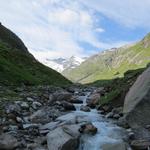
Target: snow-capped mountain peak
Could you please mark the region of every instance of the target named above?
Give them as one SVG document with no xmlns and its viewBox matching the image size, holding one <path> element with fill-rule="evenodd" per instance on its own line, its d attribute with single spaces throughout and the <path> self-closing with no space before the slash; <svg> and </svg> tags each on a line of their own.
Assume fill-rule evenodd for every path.
<svg viewBox="0 0 150 150">
<path fill-rule="evenodd" d="M 71 69 L 76 67 L 80 65 L 84 60 L 85 62 L 85 58 L 75 57 L 77 56 L 73 56 L 71 57 L 66 59 L 64 58 L 50 59 L 47 58 L 43 63 L 49 67 L 52 68 L 57 71 L 61 73 L 62 72 L 67 69 Z"/>
</svg>

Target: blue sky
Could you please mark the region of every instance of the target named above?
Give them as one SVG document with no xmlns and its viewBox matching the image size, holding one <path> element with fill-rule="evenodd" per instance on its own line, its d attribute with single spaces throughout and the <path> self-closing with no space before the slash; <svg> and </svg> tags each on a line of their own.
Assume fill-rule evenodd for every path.
<svg viewBox="0 0 150 150">
<path fill-rule="evenodd" d="M 144 0 L 140 1 L 136 0 L 127 0 L 123 1 L 119 0 L 0 0 L 0 21 L 6 26 L 17 34 L 24 42 L 28 48 L 31 53 L 38 59 L 42 61 L 47 58 L 69 57 L 73 55 L 80 56 L 80 57 L 87 56 L 97 53 L 102 50 L 114 47 L 118 47 L 128 43 L 136 42 L 142 38 L 150 31 L 150 0 Z"/>
</svg>

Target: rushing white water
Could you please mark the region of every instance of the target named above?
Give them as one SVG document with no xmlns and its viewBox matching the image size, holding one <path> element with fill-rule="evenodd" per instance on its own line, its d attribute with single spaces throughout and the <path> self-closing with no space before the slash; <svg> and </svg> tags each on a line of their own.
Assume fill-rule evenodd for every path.
<svg viewBox="0 0 150 150">
<path fill-rule="evenodd" d="M 102 147 L 105 145 L 113 145 L 123 143 L 123 139 L 125 135 L 125 131 L 121 128 L 114 124 L 110 121 L 106 120 L 102 115 L 98 113 L 96 109 L 91 109 L 91 112 L 88 112 L 80 111 L 80 106 L 82 105 L 86 105 L 86 100 L 89 94 L 88 92 L 86 96 L 82 96 L 78 97 L 83 101 L 83 104 L 75 104 L 76 109 L 77 110 L 70 113 L 60 117 L 57 120 L 70 124 L 87 122 L 91 122 L 94 126 L 96 126 L 98 130 L 97 134 L 93 136 L 91 135 L 83 135 L 81 138 L 81 143 L 79 149 L 80 150 L 104 150 Z M 124 149 L 120 148 L 116 150 L 124 150 L 125 148 Z M 111 150 L 113 149 L 106 148 L 106 150 Z M 115 150 L 114 148 L 113 150 Z"/>
</svg>

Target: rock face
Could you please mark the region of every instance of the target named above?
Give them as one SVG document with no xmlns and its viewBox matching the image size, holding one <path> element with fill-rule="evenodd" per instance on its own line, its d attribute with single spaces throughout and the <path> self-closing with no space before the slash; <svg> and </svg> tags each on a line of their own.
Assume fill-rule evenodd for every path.
<svg viewBox="0 0 150 150">
<path fill-rule="evenodd" d="M 150 112 L 149 114 L 150 106 L 150 67 L 141 75 L 140 75 L 135 83 L 131 88 L 127 95 L 126 96 L 125 100 L 124 107 L 123 111 L 130 126 L 132 127 L 145 126 L 149 124 L 150 124 Z"/>
</svg>

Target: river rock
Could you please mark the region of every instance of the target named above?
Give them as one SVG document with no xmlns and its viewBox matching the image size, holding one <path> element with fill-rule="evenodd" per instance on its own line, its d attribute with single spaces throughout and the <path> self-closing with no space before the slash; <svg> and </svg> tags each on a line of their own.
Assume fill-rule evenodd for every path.
<svg viewBox="0 0 150 150">
<path fill-rule="evenodd" d="M 104 112 L 105 113 L 111 112 L 112 111 L 112 107 L 108 104 L 102 104 L 104 105 L 99 105 L 97 108 L 97 110 L 100 110 Z"/>
<path fill-rule="evenodd" d="M 134 84 L 130 89 L 130 90 L 127 94 L 125 100 L 124 107 L 123 111 L 126 116 L 126 118 L 130 126 L 133 127 L 143 126 L 143 127 L 149 124 L 150 122 L 150 112 L 149 114 L 150 108 L 150 67 L 140 75 Z"/>
<path fill-rule="evenodd" d="M 42 123 L 43 124 L 51 122 L 51 121 L 59 116 L 60 116 L 61 112 L 60 114 L 60 111 L 54 108 L 48 107 L 43 107 L 43 108 L 37 111 L 30 116 L 30 121 L 33 123 Z"/>
<path fill-rule="evenodd" d="M 97 133 L 97 128 L 91 123 L 88 123 L 81 125 L 81 128 L 79 130 L 80 133 L 82 133 L 94 135 Z"/>
<path fill-rule="evenodd" d="M 80 108 L 81 111 L 90 112 L 90 108 L 87 106 L 82 105 Z"/>
<path fill-rule="evenodd" d="M 51 122 L 44 125 L 40 127 L 40 130 L 52 130 L 56 129 L 60 122 L 58 121 L 56 122 Z"/>
<path fill-rule="evenodd" d="M 113 118 L 114 114 L 115 113 L 111 112 L 107 114 L 106 117 L 107 118 Z"/>
<path fill-rule="evenodd" d="M 16 117 L 16 121 L 19 123 L 23 123 L 24 122 L 22 118 L 18 117 Z"/>
<path fill-rule="evenodd" d="M 3 150 L 13 150 L 19 146 L 19 144 L 16 138 L 9 134 L 1 134 L 0 137 L 0 149 Z"/>
<path fill-rule="evenodd" d="M 111 143 L 107 143 L 103 145 L 102 144 L 102 148 L 101 146 L 102 150 L 126 150 L 126 146 L 124 142 L 122 141 L 117 141 L 119 142 Z"/>
<path fill-rule="evenodd" d="M 71 103 L 64 101 L 60 104 L 64 107 L 64 109 L 67 111 L 71 111 L 69 110 L 75 111 L 76 110 L 75 106 Z"/>
<path fill-rule="evenodd" d="M 118 114 L 114 114 L 113 117 L 115 119 L 119 119 L 120 117 L 120 115 Z"/>
<path fill-rule="evenodd" d="M 83 102 L 83 101 L 78 99 L 78 97 L 73 97 L 68 101 L 71 103 L 78 104 L 82 104 Z"/>
<path fill-rule="evenodd" d="M 70 99 L 71 99 L 72 95 L 72 94 L 66 91 L 56 91 L 56 92 L 51 95 L 50 94 L 49 101 L 52 103 L 56 101 L 66 101 Z"/>
<path fill-rule="evenodd" d="M 75 124 L 71 125 L 64 125 L 62 128 L 65 132 L 74 137 L 80 137 L 81 133 L 79 131 L 81 125 L 79 124 Z"/>
<path fill-rule="evenodd" d="M 32 108 L 36 110 L 43 105 L 39 102 L 36 102 L 36 101 L 32 103 Z"/>
<path fill-rule="evenodd" d="M 20 105 L 22 109 L 29 109 L 29 106 L 27 102 L 21 102 Z"/>
<path fill-rule="evenodd" d="M 129 127 L 128 123 L 125 117 L 123 116 L 124 117 L 120 117 L 117 122 L 117 126 L 118 125 L 122 127 L 128 129 L 126 128 L 130 128 Z"/>
<path fill-rule="evenodd" d="M 19 105 L 17 104 L 9 104 L 8 107 L 7 105 L 5 109 L 7 114 L 13 113 L 16 114 L 20 114 L 21 113 L 21 109 Z"/>
<path fill-rule="evenodd" d="M 98 103 L 100 99 L 100 94 L 96 93 L 92 94 L 87 98 L 87 105 L 92 108 L 95 108 Z"/>
<path fill-rule="evenodd" d="M 29 97 L 26 98 L 28 102 L 33 102 L 35 100 L 33 98 Z"/>
<path fill-rule="evenodd" d="M 60 127 L 54 130 L 49 133 L 48 132 L 47 139 L 48 150 L 76 150 L 78 148 L 79 144 L 79 137 L 75 137 L 67 133 L 63 130 L 64 129 Z"/>
<path fill-rule="evenodd" d="M 131 147 L 135 150 L 148 150 L 150 147 L 150 140 L 133 140 L 131 143 Z"/>
</svg>

